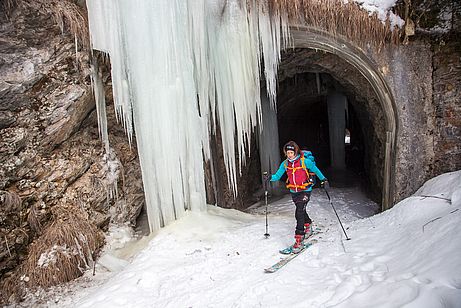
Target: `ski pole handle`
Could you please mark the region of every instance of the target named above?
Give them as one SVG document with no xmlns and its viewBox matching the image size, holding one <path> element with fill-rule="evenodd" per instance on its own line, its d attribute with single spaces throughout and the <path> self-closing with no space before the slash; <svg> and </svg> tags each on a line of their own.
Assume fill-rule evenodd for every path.
<svg viewBox="0 0 461 308">
<path fill-rule="evenodd" d="M 267 177 L 268 173 L 269 172 L 265 171 L 263 173 L 263 179 L 264 189 L 266 192 L 267 195 Z"/>
</svg>

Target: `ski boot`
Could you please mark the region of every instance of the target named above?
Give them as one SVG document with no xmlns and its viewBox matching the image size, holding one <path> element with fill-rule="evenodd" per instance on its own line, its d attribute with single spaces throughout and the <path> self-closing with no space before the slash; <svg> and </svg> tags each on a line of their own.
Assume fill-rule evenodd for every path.
<svg viewBox="0 0 461 308">
<path fill-rule="evenodd" d="M 292 253 L 296 254 L 300 252 L 303 249 L 304 245 L 303 241 L 304 239 L 304 235 L 295 235 L 295 242 L 292 247 Z"/>
<path fill-rule="evenodd" d="M 312 225 L 309 223 L 305 223 L 304 226 L 304 233 L 305 231 L 304 239 L 306 239 L 310 237 L 312 235 L 313 231 Z"/>
</svg>

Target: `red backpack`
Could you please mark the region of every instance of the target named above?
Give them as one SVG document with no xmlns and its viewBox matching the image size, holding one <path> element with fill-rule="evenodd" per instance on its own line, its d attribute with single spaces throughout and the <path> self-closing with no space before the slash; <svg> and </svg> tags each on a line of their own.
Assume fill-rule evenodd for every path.
<svg viewBox="0 0 461 308">
<path fill-rule="evenodd" d="M 299 160 L 301 166 L 290 167 L 287 159 L 284 162 L 284 166 L 287 173 L 288 177 L 286 181 L 286 187 L 291 190 L 298 191 L 302 191 L 307 189 L 315 184 L 315 173 L 309 171 L 305 163 L 305 159 L 310 159 L 315 165 L 315 159 L 310 151 L 302 151 Z M 296 178 L 296 173 L 293 179 L 293 183 L 290 182 L 290 173 L 295 172 L 300 169 L 303 169 L 305 173 L 305 179 L 303 176 Z M 300 183 L 296 183 L 296 179 L 298 179 Z"/>
</svg>

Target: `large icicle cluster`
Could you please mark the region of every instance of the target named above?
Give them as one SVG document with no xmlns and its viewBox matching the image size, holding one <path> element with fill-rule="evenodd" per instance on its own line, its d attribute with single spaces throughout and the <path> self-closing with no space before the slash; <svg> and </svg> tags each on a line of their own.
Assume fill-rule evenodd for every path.
<svg viewBox="0 0 461 308">
<path fill-rule="evenodd" d="M 92 48 L 108 53 L 111 60 L 113 94 L 117 113 L 130 138 L 135 130 L 142 172 L 150 227 L 153 231 L 167 223 L 182 216 L 186 209 L 203 209 L 206 203 L 205 196 L 203 159 L 209 159 L 209 137 L 219 124 L 221 131 L 225 162 L 227 168 L 229 184 L 237 195 L 236 180 L 239 168 L 244 162 L 250 142 L 251 132 L 261 120 L 260 79 L 262 59 L 270 101 L 275 102 L 276 75 L 280 54 L 282 31 L 288 32 L 286 20 L 275 13 L 270 14 L 264 1 L 242 0 L 87 0 Z M 102 111 L 100 121 L 105 122 Z M 100 86 L 100 82 L 95 82 L 94 86 Z M 237 143 L 238 154 L 234 152 Z M 107 127 L 104 122 L 100 127 Z"/>
</svg>

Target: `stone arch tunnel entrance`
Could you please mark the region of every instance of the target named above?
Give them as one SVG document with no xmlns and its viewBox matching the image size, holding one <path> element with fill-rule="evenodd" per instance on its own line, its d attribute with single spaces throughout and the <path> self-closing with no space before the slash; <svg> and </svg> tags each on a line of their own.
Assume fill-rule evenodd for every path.
<svg viewBox="0 0 461 308">
<path fill-rule="evenodd" d="M 277 122 L 278 144 L 279 153 L 273 153 L 273 156 L 280 154 L 280 149 L 285 142 L 293 139 L 303 148 L 310 150 L 314 153 L 318 165 L 330 179 L 332 183 L 338 185 L 349 185 L 352 179 L 360 179 L 367 191 L 370 198 L 381 204 L 383 211 L 393 205 L 393 180 L 395 160 L 395 138 L 397 130 L 397 118 L 394 103 L 389 90 L 381 75 L 362 52 L 346 42 L 341 42 L 327 34 L 308 29 L 297 29 L 292 31 L 294 48 L 283 51 L 278 73 L 277 112 L 272 121 Z"/>
</svg>

